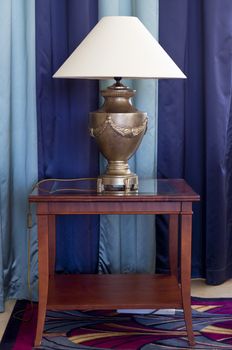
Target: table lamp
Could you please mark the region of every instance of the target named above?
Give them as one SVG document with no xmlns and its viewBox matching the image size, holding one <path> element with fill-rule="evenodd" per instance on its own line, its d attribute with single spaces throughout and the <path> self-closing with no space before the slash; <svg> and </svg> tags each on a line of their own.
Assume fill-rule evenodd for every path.
<svg viewBox="0 0 232 350">
<path fill-rule="evenodd" d="M 135 91 L 121 84 L 121 78 L 135 79 L 154 78 L 186 78 L 183 73 L 140 21 L 137 17 L 119 16 L 109 16 L 101 19 L 53 76 L 55 78 L 105 79 L 115 79 L 115 84 L 100 92 L 105 100 L 102 106 L 99 110 L 90 113 L 89 122 L 90 133 L 96 140 L 101 152 L 108 161 L 106 172 L 97 178 L 97 192 L 124 192 L 129 193 L 138 190 L 138 176 L 130 171 L 128 161 L 138 148 L 147 129 L 147 114 L 136 109 L 131 103 L 131 99 L 135 95 Z"/>
</svg>

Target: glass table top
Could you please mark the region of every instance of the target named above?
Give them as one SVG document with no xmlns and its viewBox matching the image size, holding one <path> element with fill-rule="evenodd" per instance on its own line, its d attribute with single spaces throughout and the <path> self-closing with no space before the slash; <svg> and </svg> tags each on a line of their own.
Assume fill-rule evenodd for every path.
<svg viewBox="0 0 232 350">
<path fill-rule="evenodd" d="M 33 197 L 71 197 L 69 196 L 78 197 L 107 197 L 120 196 L 124 198 L 155 196 L 172 196 L 176 197 L 183 196 L 188 196 L 192 197 L 192 200 L 199 200 L 199 197 L 183 179 L 157 179 L 147 178 L 145 179 L 139 179 L 139 190 L 136 192 L 130 192 L 128 193 L 115 191 L 103 193 L 97 193 L 96 188 L 96 179 L 92 180 L 62 179 L 46 179 L 37 184 L 30 196 L 30 200 Z"/>
</svg>

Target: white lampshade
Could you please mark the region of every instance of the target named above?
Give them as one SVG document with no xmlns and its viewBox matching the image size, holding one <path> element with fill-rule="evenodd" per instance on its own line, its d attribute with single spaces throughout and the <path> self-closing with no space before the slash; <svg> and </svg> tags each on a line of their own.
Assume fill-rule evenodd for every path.
<svg viewBox="0 0 232 350">
<path fill-rule="evenodd" d="M 103 17 L 53 76 L 55 78 L 107 79 L 118 77 L 134 79 L 147 78 L 187 78 L 170 57 L 154 38 L 137 17 L 119 16 L 110 16 L 108 17 Z"/>
</svg>

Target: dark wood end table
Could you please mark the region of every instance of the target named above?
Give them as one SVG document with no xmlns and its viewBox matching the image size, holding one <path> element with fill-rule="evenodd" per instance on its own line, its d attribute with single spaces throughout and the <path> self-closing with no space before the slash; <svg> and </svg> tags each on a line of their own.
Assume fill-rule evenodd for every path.
<svg viewBox="0 0 232 350">
<path fill-rule="evenodd" d="M 54 181 L 45 182 L 29 196 L 29 203 L 37 203 L 38 237 L 39 275 L 39 303 L 35 347 L 40 345 L 45 321 L 46 309 L 95 309 L 152 308 L 156 309 L 165 308 L 183 308 L 187 334 L 190 345 L 194 345 L 194 336 L 192 328 L 191 299 L 190 291 L 191 263 L 192 207 L 192 202 L 201 199 L 182 179 L 171 180 L 149 180 L 139 181 L 140 189 L 138 194 L 113 195 L 109 194 L 98 194 L 90 192 L 89 188 L 84 192 L 76 192 L 75 188 L 80 184 L 74 182 L 66 183 Z M 98 275 L 85 274 L 67 275 L 55 274 L 56 238 L 56 227 L 55 223 L 56 215 L 70 215 L 91 214 L 169 214 L 169 251 L 170 275 L 134 274 Z M 179 221 L 181 226 L 180 251 L 178 253 L 178 231 Z M 180 284 L 178 278 L 178 254 L 180 254 Z"/>
</svg>

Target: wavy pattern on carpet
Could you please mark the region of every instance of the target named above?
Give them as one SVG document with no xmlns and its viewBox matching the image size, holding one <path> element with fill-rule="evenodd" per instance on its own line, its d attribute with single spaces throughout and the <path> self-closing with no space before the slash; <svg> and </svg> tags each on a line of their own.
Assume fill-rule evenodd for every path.
<svg viewBox="0 0 232 350">
<path fill-rule="evenodd" d="M 155 350 L 178 349 L 189 349 L 185 331 L 185 326 L 183 318 L 183 312 L 177 309 L 174 315 L 166 314 L 161 315 L 153 314 L 142 315 L 124 314 L 120 314 L 115 311 L 109 310 L 104 311 L 48 311 L 46 319 L 45 331 L 40 350 L 63 349 L 71 349 L 100 350 L 104 349 L 127 350 Z M 232 299 L 199 299 L 194 298 L 192 302 L 193 314 L 193 324 L 196 341 L 196 345 L 193 349 L 232 349 Z M 36 316 L 35 312 L 32 321 L 28 323 L 21 322 L 14 344 L 10 347 L 4 347 L 4 349 L 25 350 L 31 349 L 32 340 L 35 332 Z M 23 317 L 27 318 L 30 312 L 29 304 Z"/>
</svg>

